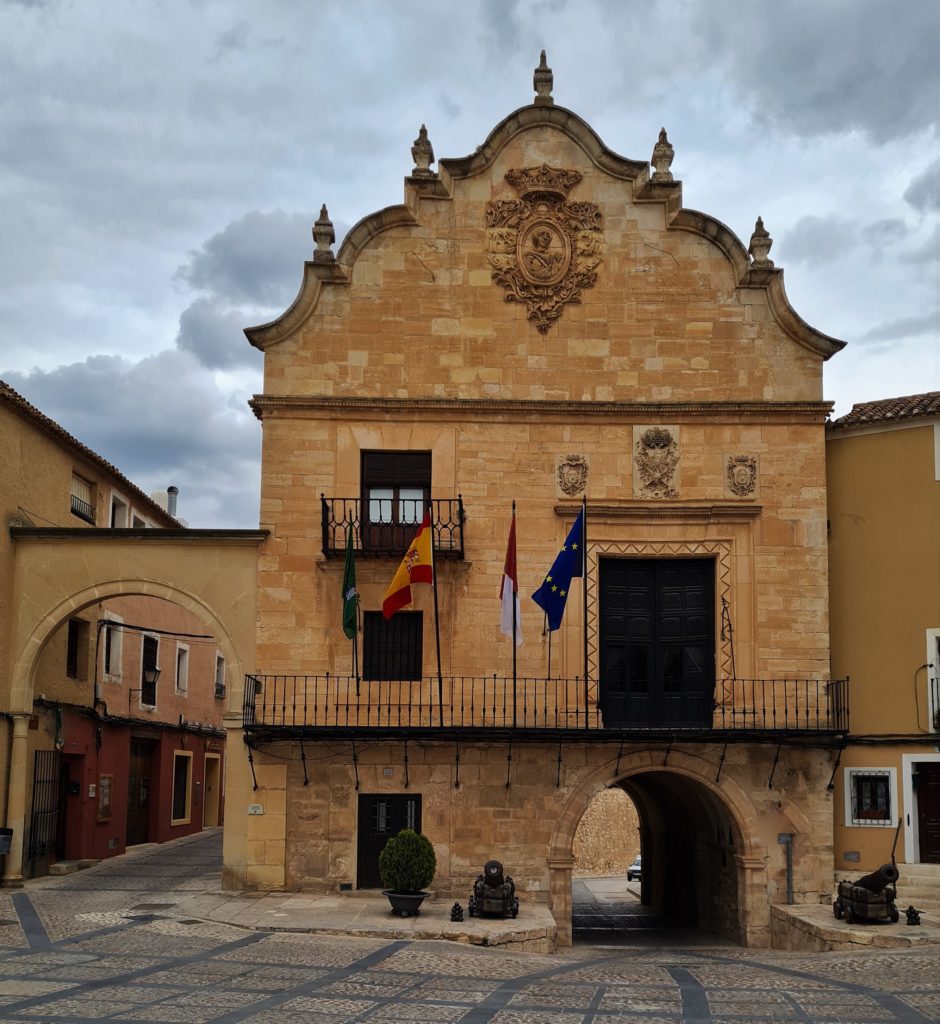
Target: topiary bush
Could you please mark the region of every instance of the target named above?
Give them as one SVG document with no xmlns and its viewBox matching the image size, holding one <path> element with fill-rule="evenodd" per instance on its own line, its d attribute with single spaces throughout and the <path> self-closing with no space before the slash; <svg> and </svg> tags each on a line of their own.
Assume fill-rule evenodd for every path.
<svg viewBox="0 0 940 1024">
<path fill-rule="evenodd" d="M 379 869 L 382 880 L 387 890 L 398 893 L 418 893 L 430 885 L 436 870 L 436 857 L 432 845 L 425 835 L 416 833 L 413 829 L 404 829 L 389 840 L 379 856 Z"/>
</svg>

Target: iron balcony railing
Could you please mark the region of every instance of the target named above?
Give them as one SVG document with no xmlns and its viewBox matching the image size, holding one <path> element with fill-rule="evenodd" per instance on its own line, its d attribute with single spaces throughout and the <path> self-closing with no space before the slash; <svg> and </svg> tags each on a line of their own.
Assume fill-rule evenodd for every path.
<svg viewBox="0 0 940 1024">
<path fill-rule="evenodd" d="M 411 543 L 423 514 L 418 502 L 409 500 L 365 502 L 357 498 L 338 498 L 321 495 L 322 533 L 322 551 L 327 558 L 344 557 L 348 529 L 353 529 L 354 549 L 358 555 L 402 557 Z M 430 499 L 433 546 L 436 556 L 464 559 L 464 513 L 462 495 L 452 498 Z M 370 514 L 363 516 L 363 504 Z"/>
<path fill-rule="evenodd" d="M 426 677 L 419 680 L 365 682 L 349 676 L 323 675 L 247 675 L 242 720 L 248 731 L 287 730 L 316 732 L 399 729 L 563 731 L 675 732 L 721 734 L 845 733 L 848 729 L 848 680 L 784 679 L 731 679 L 719 681 L 703 718 L 701 703 L 678 701 L 670 697 L 626 703 L 613 716 L 594 700 L 594 683 L 586 688 L 582 679 L 512 678 L 489 676 Z"/>
<path fill-rule="evenodd" d="M 929 679 L 930 692 L 929 693 L 929 711 L 930 729 L 936 732 L 940 732 L 940 676 L 936 676 Z"/>
<path fill-rule="evenodd" d="M 76 495 L 71 494 L 71 512 L 88 523 L 95 524 L 95 510 L 93 506 Z"/>
</svg>

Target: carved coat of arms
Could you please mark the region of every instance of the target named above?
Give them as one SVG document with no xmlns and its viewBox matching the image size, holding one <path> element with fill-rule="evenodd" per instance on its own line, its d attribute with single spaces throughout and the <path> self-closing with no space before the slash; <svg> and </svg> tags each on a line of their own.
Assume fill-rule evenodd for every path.
<svg viewBox="0 0 940 1024">
<path fill-rule="evenodd" d="M 652 427 L 643 431 L 634 447 L 634 460 L 641 484 L 640 493 L 654 497 L 675 497 L 677 492 L 672 484 L 679 459 L 678 443 L 670 430 L 664 427 Z"/>
<path fill-rule="evenodd" d="M 569 496 L 573 496 L 583 493 L 587 482 L 588 466 L 586 457 L 579 455 L 570 455 L 559 461 L 557 468 L 558 484 L 563 493 Z"/>
<path fill-rule="evenodd" d="M 570 202 L 566 196 L 582 179 L 580 172 L 543 165 L 539 167 L 509 170 L 505 177 L 521 198 L 514 200 L 496 200 L 487 203 L 487 255 L 495 281 L 506 289 L 506 300 L 526 303 L 529 317 L 543 335 L 559 317 L 565 304 L 579 302 L 582 291 L 596 282 L 596 268 L 603 258 L 604 242 L 600 226 L 601 214 L 598 206 L 590 202 Z"/>
<path fill-rule="evenodd" d="M 754 456 L 742 455 L 728 455 L 726 473 L 728 490 L 733 494 L 739 497 L 749 497 L 755 493 L 757 481 L 757 460 Z"/>
</svg>

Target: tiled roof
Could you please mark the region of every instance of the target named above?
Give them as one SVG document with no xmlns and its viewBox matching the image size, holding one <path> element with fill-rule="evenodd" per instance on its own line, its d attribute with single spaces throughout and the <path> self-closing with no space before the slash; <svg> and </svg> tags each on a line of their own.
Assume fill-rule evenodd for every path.
<svg viewBox="0 0 940 1024">
<path fill-rule="evenodd" d="M 177 521 L 171 516 L 145 492 L 127 478 L 113 465 L 81 442 L 24 398 L 4 381 L 0 380 L 0 401 L 4 402 L 22 417 L 31 421 L 41 429 L 95 465 L 114 479 L 124 491 L 134 495 L 146 509 L 165 525 L 178 526 Z"/>
<path fill-rule="evenodd" d="M 921 417 L 940 416 L 940 392 L 935 391 L 917 395 L 878 400 L 854 404 L 850 412 L 830 423 L 829 429 L 837 429 L 862 425 L 887 423 Z"/>
</svg>

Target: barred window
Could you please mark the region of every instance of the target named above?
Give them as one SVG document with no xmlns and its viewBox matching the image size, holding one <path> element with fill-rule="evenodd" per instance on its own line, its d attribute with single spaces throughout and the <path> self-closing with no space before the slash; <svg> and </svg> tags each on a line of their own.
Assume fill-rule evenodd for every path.
<svg viewBox="0 0 940 1024">
<path fill-rule="evenodd" d="M 423 612 L 398 612 L 390 619 L 385 619 L 381 612 L 366 611 L 363 616 L 363 679 L 369 681 L 402 680 L 421 680 L 422 674 Z"/>
<path fill-rule="evenodd" d="M 846 824 L 859 825 L 886 826 L 890 827 L 896 824 L 896 783 L 893 769 L 866 769 L 846 769 Z"/>
</svg>

